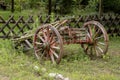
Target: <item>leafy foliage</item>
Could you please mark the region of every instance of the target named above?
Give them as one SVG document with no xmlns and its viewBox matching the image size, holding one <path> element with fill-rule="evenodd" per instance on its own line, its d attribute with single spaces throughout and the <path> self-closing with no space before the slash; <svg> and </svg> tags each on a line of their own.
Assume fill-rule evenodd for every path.
<svg viewBox="0 0 120 80">
<path fill-rule="evenodd" d="M 60 8 L 60 13 L 65 13 L 63 14 L 71 12 L 72 6 L 74 3 L 74 1 L 72 0 L 58 0 L 58 4 Z"/>
<path fill-rule="evenodd" d="M 98 7 L 96 6 L 99 4 L 99 0 L 89 0 L 88 2 L 87 9 L 94 11 L 96 11 Z"/>
<path fill-rule="evenodd" d="M 104 12 L 108 12 L 111 11 L 118 13 L 120 13 L 120 0 L 103 0 L 103 4 Z"/>
<path fill-rule="evenodd" d="M 73 9 L 76 10 L 80 9 L 78 10 L 80 10 L 85 8 L 86 10 L 91 11 L 98 11 L 99 7 L 98 8 L 99 2 L 99 0 L 51 0 L 52 2 L 52 6 L 51 4 L 52 10 L 52 12 L 63 14 L 66 14 L 73 13 Z M 29 9 L 39 9 L 44 8 L 41 10 L 46 10 L 50 8 L 48 8 L 49 0 L 14 0 L 15 2 L 15 10 L 22 11 L 20 10 Z M 102 2 L 102 9 L 103 7 L 104 12 L 108 12 L 111 11 L 116 13 L 120 13 L 120 0 L 101 0 Z M 11 4 L 11 0 L 4 0 L 6 3 Z M 84 4 L 84 8 L 83 6 Z"/>
</svg>

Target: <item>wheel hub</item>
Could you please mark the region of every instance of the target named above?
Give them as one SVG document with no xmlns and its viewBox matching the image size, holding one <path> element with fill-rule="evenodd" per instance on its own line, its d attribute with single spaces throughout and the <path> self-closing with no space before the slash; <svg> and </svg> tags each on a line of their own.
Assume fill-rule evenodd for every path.
<svg viewBox="0 0 120 80">
<path fill-rule="evenodd" d="M 49 50 L 50 49 L 50 45 L 49 42 L 45 42 L 43 45 L 44 49 Z"/>
</svg>

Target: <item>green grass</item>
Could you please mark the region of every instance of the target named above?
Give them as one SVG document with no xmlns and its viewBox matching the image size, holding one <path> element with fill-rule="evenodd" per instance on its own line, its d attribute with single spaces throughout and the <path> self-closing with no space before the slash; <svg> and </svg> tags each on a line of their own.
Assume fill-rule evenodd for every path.
<svg viewBox="0 0 120 80">
<path fill-rule="evenodd" d="M 105 57 L 102 59 L 90 60 L 89 57 L 87 57 L 79 46 L 80 45 L 72 45 L 66 46 L 65 51 L 64 53 L 68 54 L 70 54 L 64 57 L 59 65 L 54 65 L 50 63 L 52 62 L 46 61 L 44 64 L 44 65 L 39 64 L 33 53 L 24 53 L 21 51 L 16 51 L 13 46 L 12 42 L 9 40 L 0 40 L 0 80 L 4 80 L 2 79 L 9 80 L 50 80 L 49 76 L 48 78 L 48 73 L 52 72 L 59 73 L 63 74 L 65 77 L 69 77 L 70 79 L 71 80 L 120 80 L 120 44 L 120 37 L 116 38 L 110 38 L 109 48 L 107 57 Z M 37 71 L 33 68 L 37 65 L 40 69 L 41 70 L 42 68 L 46 68 L 47 71 Z M 51 80 L 53 80 L 52 78 Z"/>
<path fill-rule="evenodd" d="M 90 60 L 88 56 L 85 55 L 80 45 L 70 45 L 66 46 L 65 44 L 66 49 L 65 47 L 64 51 L 65 57 L 64 57 L 59 65 L 54 65 L 50 63 L 52 62 L 46 61 L 43 66 L 39 63 L 35 57 L 33 52 L 31 52 L 23 53 L 21 50 L 17 51 L 13 48 L 14 44 L 9 40 L 0 40 L 0 80 L 50 80 L 48 76 L 49 73 L 51 72 L 60 73 L 64 75 L 65 77 L 69 77 L 70 79 L 71 80 L 120 80 L 120 41 L 120 37 L 116 37 L 114 38 L 110 38 L 109 49 L 107 53 L 108 55 L 103 57 L 103 59 Z M 15 12 L 14 14 L 17 18 L 19 14 L 20 15 L 27 16 L 32 14 L 36 15 L 40 13 L 38 12 L 32 11 L 28 10 L 28 11 L 19 12 Z M 4 16 L 5 20 L 11 14 L 13 14 L 9 11 L 0 11 L 0 15 Z M 37 71 L 33 67 L 37 66 L 41 69 Z M 44 68 L 46 68 L 47 71 L 42 71 L 40 70 Z"/>
</svg>

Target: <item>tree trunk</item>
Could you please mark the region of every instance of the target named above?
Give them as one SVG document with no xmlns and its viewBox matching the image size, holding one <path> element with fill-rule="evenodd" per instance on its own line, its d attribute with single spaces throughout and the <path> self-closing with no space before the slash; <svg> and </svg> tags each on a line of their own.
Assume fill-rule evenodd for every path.
<svg viewBox="0 0 120 80">
<path fill-rule="evenodd" d="M 102 13 L 102 0 L 99 0 L 99 17 L 101 17 Z"/>
<path fill-rule="evenodd" d="M 11 0 L 11 12 L 14 12 L 14 0 Z"/>
<path fill-rule="evenodd" d="M 51 0 L 49 0 L 48 9 L 48 15 L 51 15 L 51 8 L 52 4 L 51 6 Z"/>
</svg>

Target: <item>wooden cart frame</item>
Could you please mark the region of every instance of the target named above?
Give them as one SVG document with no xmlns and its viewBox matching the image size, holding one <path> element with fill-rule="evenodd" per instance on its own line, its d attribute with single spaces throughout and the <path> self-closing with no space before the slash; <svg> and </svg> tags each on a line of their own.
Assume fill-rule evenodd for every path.
<svg viewBox="0 0 120 80">
<path fill-rule="evenodd" d="M 61 20 L 63 21 L 59 21 L 49 24 L 45 24 L 39 27 L 34 34 L 30 34 L 26 36 L 24 36 L 24 39 L 20 38 L 14 39 L 17 41 L 24 41 L 32 48 L 33 46 L 35 55 L 36 56 L 38 60 L 44 60 L 49 59 L 54 63 L 55 63 L 59 64 L 61 60 L 63 53 L 63 44 L 80 44 L 83 49 L 85 53 L 91 57 L 93 56 L 100 57 L 107 53 L 108 47 L 108 41 L 109 41 L 107 33 L 103 25 L 96 21 L 91 21 L 85 22 L 81 28 L 76 28 L 69 26 L 63 25 L 68 22 L 70 21 L 68 20 Z M 30 44 L 28 40 L 31 36 L 32 38 L 33 36 L 32 45 Z"/>
</svg>

